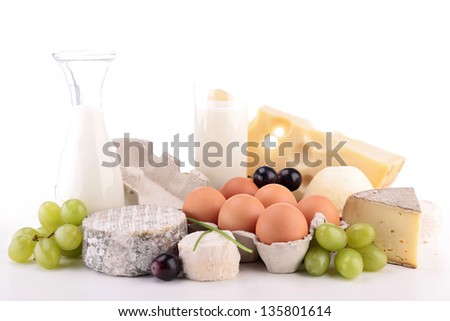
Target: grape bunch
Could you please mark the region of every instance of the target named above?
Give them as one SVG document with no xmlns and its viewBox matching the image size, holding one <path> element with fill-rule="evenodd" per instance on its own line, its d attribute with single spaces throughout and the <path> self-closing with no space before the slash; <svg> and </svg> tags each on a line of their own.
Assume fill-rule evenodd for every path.
<svg viewBox="0 0 450 321">
<path fill-rule="evenodd" d="M 253 181 L 258 188 L 260 188 L 268 184 L 272 184 L 276 183 L 284 186 L 291 191 L 295 191 L 301 186 L 302 180 L 302 176 L 299 171 L 294 168 L 285 168 L 277 172 L 274 168 L 267 166 L 262 166 L 257 168 L 253 175 Z"/>
<path fill-rule="evenodd" d="M 41 226 L 36 229 L 29 227 L 22 228 L 13 235 L 12 240 L 8 249 L 8 254 L 11 260 L 20 263 L 28 261 L 33 255 L 35 261 L 41 266 L 46 269 L 55 269 L 59 264 L 61 256 L 70 257 L 80 257 L 82 250 L 82 234 L 81 225 L 83 220 L 87 215 L 87 211 L 85 206 L 79 199 L 71 199 L 63 203 L 61 207 L 54 202 L 48 201 L 43 203 L 40 207 L 38 212 L 38 216 Z"/>
<path fill-rule="evenodd" d="M 326 223 L 319 226 L 315 231 L 315 238 L 312 245 L 305 256 L 304 263 L 306 269 L 309 274 L 317 276 L 325 274 L 329 268 L 331 260 L 331 252 L 336 252 L 334 259 L 334 266 L 337 272 L 345 278 L 350 279 L 356 278 L 363 271 L 377 271 L 382 269 L 387 263 L 387 255 L 373 243 L 376 234 L 375 230 L 371 225 L 364 223 L 357 223 L 352 225 L 345 231 L 340 227 L 333 224 Z"/>
</svg>

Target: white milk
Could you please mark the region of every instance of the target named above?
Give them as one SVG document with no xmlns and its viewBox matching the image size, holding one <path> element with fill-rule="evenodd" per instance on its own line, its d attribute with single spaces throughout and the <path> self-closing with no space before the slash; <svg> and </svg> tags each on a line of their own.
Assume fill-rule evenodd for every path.
<svg viewBox="0 0 450 321">
<path fill-rule="evenodd" d="M 210 181 L 210 185 L 218 189 L 228 180 L 236 176 L 247 177 L 247 168 L 240 162 L 247 162 L 247 156 L 241 151 L 242 145 L 248 142 L 248 118 L 246 106 L 239 106 L 225 102 L 210 102 L 205 104 L 207 106 L 196 106 L 195 115 L 195 141 L 200 143 L 200 147 L 196 147 L 196 161 L 200 163 L 197 169 L 208 177 Z M 203 147 L 209 142 L 217 142 L 222 148 L 223 152 L 221 157 L 211 156 L 206 160 L 207 154 Z M 209 155 L 216 153 L 217 147 L 211 147 L 207 150 Z M 213 163 L 218 161 L 222 163 L 218 167 L 207 163 L 207 160 Z M 233 147 L 230 146 L 231 142 Z"/>
<path fill-rule="evenodd" d="M 120 166 L 112 167 L 106 167 L 102 166 L 102 161 L 112 162 L 113 158 L 105 156 L 103 152 L 103 147 L 105 143 L 110 142 L 104 125 L 102 109 L 89 106 L 80 105 L 70 107 L 71 111 L 70 130 L 66 141 L 61 159 L 56 190 L 57 197 L 60 202 L 73 198 L 80 199 L 86 206 L 89 213 L 108 208 L 120 207 L 125 205 L 123 185 Z M 111 152 L 114 149 L 108 148 Z"/>
</svg>

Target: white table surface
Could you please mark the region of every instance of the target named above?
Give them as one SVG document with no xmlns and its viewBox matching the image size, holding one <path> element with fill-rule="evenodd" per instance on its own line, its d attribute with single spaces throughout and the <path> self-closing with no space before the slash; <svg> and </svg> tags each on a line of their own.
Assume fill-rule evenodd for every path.
<svg viewBox="0 0 450 321">
<path fill-rule="evenodd" d="M 364 272 L 355 280 L 345 280 L 332 271 L 323 277 L 311 277 L 304 272 L 282 275 L 269 273 L 261 261 L 253 263 L 241 264 L 240 273 L 235 279 L 217 282 L 198 282 L 185 279 L 177 279 L 170 282 L 161 281 L 151 276 L 137 277 L 114 277 L 96 272 L 84 266 L 81 259 L 64 261 L 58 269 L 49 271 L 41 268 L 36 263 L 16 264 L 9 260 L 6 253 L 7 245 L 14 230 L 12 226 L 0 225 L 0 300 L 159 300 L 266 300 L 270 301 L 287 300 L 450 300 L 450 239 L 448 229 L 441 236 L 438 242 L 420 245 L 420 266 L 416 269 L 388 265 L 381 271 L 372 273 Z"/>
<path fill-rule="evenodd" d="M 356 1 L 302 2 L 227 1 L 227 5 L 219 5 L 212 1 L 147 2 L 137 1 L 128 7 L 113 1 L 79 1 L 70 6 L 55 6 L 53 1 L 0 2 L 0 29 L 8 31 L 2 39 L 2 50 L 0 62 L 0 206 L 0 300 L 349 300 L 450 300 L 450 232 L 448 196 L 449 173 L 448 124 L 450 57 L 449 33 L 450 27 L 448 2 L 380 1 L 376 3 Z M 266 104 L 312 121 L 322 129 L 335 130 L 406 157 L 407 161 L 394 186 L 414 187 L 420 199 L 434 200 L 444 208 L 444 229 L 438 242 L 420 246 L 420 262 L 417 270 L 390 265 L 378 273 L 364 273 L 355 280 L 347 281 L 335 275 L 312 277 L 302 273 L 283 275 L 269 274 L 261 263 L 242 265 L 238 278 L 222 282 L 202 283 L 181 279 L 166 283 L 150 277 L 128 278 L 111 277 L 89 270 L 80 261 L 48 272 L 35 264 L 15 264 L 7 258 L 7 249 L 12 233 L 24 226 L 38 227 L 37 210 L 41 202 L 53 199 L 52 188 L 62 144 L 67 128 L 66 116 L 69 93 L 62 72 L 50 55 L 54 50 L 104 48 L 117 50 L 118 55 L 105 80 L 103 97 L 107 126 L 111 137 L 121 137 L 125 131 L 133 136 L 158 142 L 169 142 L 177 132 L 184 140 L 193 130 L 192 81 L 196 79 L 215 79 L 241 90 L 252 114 L 262 105 Z"/>
</svg>

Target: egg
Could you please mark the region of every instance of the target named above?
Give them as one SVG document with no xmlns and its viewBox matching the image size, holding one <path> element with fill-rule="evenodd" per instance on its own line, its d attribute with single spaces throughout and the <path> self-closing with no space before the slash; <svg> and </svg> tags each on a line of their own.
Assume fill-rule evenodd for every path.
<svg viewBox="0 0 450 321">
<path fill-rule="evenodd" d="M 220 229 L 233 231 L 240 230 L 246 231 L 254 233 L 255 231 L 256 223 L 260 215 L 265 209 L 264 205 L 257 199 L 253 196 L 246 194 L 239 194 L 231 197 L 224 203 L 219 213 L 218 220 L 218 225 Z"/>
<path fill-rule="evenodd" d="M 268 184 L 259 189 L 255 194 L 255 197 L 260 200 L 262 204 L 266 207 L 268 207 L 273 204 L 278 203 L 287 203 L 295 206 L 297 203 L 296 199 L 292 192 L 287 188 L 279 184 L 274 183 L 272 184 Z"/>
<path fill-rule="evenodd" d="M 277 203 L 268 207 L 262 212 L 257 221 L 255 232 L 260 242 L 270 245 L 275 242 L 288 242 L 303 239 L 308 233 L 308 225 L 304 216 L 298 208 L 293 205 L 285 203 Z"/>
<path fill-rule="evenodd" d="M 228 199 L 233 196 L 239 194 L 245 194 L 254 195 L 258 191 L 258 187 L 252 181 L 247 178 L 241 177 L 234 177 L 226 182 L 220 189 L 219 191 L 224 195 L 226 199 Z"/>
<path fill-rule="evenodd" d="M 308 226 L 310 226 L 311 221 L 316 213 L 319 212 L 323 214 L 328 222 L 340 226 L 340 218 L 339 213 L 337 208 L 332 201 L 328 198 L 324 196 L 318 195 L 310 195 L 303 198 L 302 200 L 298 202 L 297 207 L 304 215 L 308 223 Z"/>
<path fill-rule="evenodd" d="M 195 188 L 191 193 L 189 193 L 184 202 L 182 209 L 186 216 L 193 219 L 205 222 L 209 222 L 217 224 L 219 211 L 226 200 L 224 196 L 217 190 L 211 187 L 207 186 Z"/>
</svg>

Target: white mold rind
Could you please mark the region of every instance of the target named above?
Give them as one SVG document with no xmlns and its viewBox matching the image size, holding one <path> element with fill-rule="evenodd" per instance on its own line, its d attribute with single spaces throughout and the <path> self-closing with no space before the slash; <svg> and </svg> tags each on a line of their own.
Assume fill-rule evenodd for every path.
<svg viewBox="0 0 450 321">
<path fill-rule="evenodd" d="M 137 205 L 114 209 L 110 209 L 90 214 L 83 222 L 83 260 L 86 266 L 100 272 L 116 276 L 137 276 L 151 274 L 150 264 L 154 257 L 165 252 L 171 253 L 175 252 L 177 244 L 187 233 L 187 227 L 185 215 L 179 210 L 172 208 L 153 205 Z"/>
</svg>

